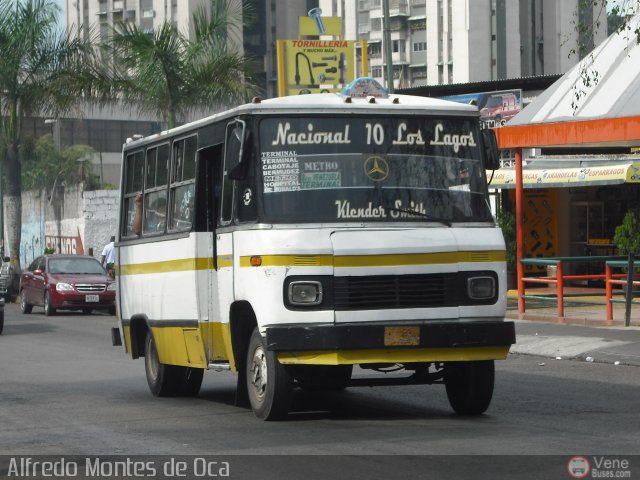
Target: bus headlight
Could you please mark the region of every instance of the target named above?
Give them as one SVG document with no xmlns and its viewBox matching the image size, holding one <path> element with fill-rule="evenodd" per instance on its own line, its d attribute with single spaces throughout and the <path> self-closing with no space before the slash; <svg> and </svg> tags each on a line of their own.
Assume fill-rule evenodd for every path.
<svg viewBox="0 0 640 480">
<path fill-rule="evenodd" d="M 293 281 L 289 284 L 288 291 L 288 299 L 290 304 L 298 306 L 307 306 L 318 305 L 322 303 L 323 293 L 322 284 L 317 281 L 310 281 L 307 280 L 303 281 Z"/>
<path fill-rule="evenodd" d="M 495 281 L 493 277 L 487 276 L 481 276 L 477 277 L 469 277 L 467 280 L 467 293 L 469 298 L 475 300 L 485 300 L 493 298 L 495 294 Z"/>
</svg>

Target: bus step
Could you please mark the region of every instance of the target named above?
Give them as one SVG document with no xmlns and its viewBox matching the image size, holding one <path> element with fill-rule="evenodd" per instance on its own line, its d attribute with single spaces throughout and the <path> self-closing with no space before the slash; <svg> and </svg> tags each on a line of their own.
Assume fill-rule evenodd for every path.
<svg viewBox="0 0 640 480">
<path fill-rule="evenodd" d="M 224 362 L 220 363 L 210 363 L 208 366 L 209 369 L 213 369 L 217 371 L 231 370 L 230 369 L 230 364 L 227 362 Z"/>
</svg>

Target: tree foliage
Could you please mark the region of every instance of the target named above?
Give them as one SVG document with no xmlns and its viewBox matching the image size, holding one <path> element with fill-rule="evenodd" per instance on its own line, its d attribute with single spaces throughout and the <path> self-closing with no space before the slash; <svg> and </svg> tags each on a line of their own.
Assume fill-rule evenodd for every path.
<svg viewBox="0 0 640 480">
<path fill-rule="evenodd" d="M 6 173 L 4 198 L 9 246 L 12 262 L 19 267 L 22 204 L 21 199 L 21 151 L 23 143 L 22 121 L 25 116 L 38 114 L 55 117 L 65 112 L 84 98 L 95 97 L 98 91 L 95 80 L 100 71 L 99 64 L 95 62 L 94 49 L 90 41 L 86 41 L 84 36 L 62 32 L 57 25 L 59 9 L 53 0 L 0 0 L 0 104 L 2 111 L 2 133 L 1 137 L 3 158 L 0 164 Z"/>
<path fill-rule="evenodd" d="M 125 102 L 136 106 L 140 112 L 158 115 L 172 128 L 189 113 L 198 110 L 210 111 L 217 107 L 221 107 L 246 100 L 256 90 L 251 81 L 251 61 L 234 48 L 230 38 L 239 33 L 243 23 L 243 16 L 248 14 L 233 0 L 216 1 L 212 0 L 207 8 L 201 6 L 193 13 L 193 32 L 181 32 L 173 25 L 166 21 L 151 34 L 131 22 L 121 22 L 115 25 L 112 39 L 108 47 L 114 62 L 113 87 L 122 97 Z"/>
<path fill-rule="evenodd" d="M 50 191 L 55 181 L 70 184 L 77 184 L 85 181 L 85 189 L 90 190 L 97 188 L 100 184 L 99 177 L 90 171 L 88 161 L 96 153 L 94 149 L 87 145 L 74 145 L 62 150 L 56 149 L 52 134 L 47 134 L 34 141 L 26 138 L 21 151 L 22 173 L 22 187 L 27 190 L 34 189 Z"/>
<path fill-rule="evenodd" d="M 623 219 L 622 223 L 616 228 L 613 241 L 618 249 L 619 254 L 624 255 L 631 253 L 640 254 L 640 210 L 637 208 L 633 208 L 628 210 Z"/>
</svg>

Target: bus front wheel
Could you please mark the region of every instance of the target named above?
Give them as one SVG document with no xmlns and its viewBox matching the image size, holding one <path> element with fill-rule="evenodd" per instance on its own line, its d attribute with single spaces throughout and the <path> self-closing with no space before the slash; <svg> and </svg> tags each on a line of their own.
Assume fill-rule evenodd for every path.
<svg viewBox="0 0 640 480">
<path fill-rule="evenodd" d="M 444 379 L 448 399 L 451 406 L 458 415 L 478 415 L 484 413 L 490 405 L 494 388 L 495 368 L 493 360 L 485 361 L 454 362 L 448 364 Z"/>
<path fill-rule="evenodd" d="M 264 340 L 257 327 L 253 332 L 250 339 L 246 363 L 246 378 L 249 400 L 253 411 L 256 416 L 264 420 L 275 420 L 283 418 L 289 412 L 292 400 L 293 380 L 285 368 L 277 359 L 275 352 L 267 350 Z"/>
</svg>

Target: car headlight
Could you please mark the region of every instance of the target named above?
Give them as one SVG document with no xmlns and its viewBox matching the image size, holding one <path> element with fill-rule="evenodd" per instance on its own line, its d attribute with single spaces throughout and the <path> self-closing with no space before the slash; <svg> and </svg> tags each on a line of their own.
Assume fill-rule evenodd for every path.
<svg viewBox="0 0 640 480">
<path fill-rule="evenodd" d="M 61 282 L 56 284 L 56 291 L 61 292 L 73 291 L 74 289 L 72 285 L 64 282 Z"/>
<path fill-rule="evenodd" d="M 475 300 L 485 300 L 493 298 L 495 294 L 495 281 L 493 277 L 487 276 L 481 276 L 477 277 L 469 277 L 467 280 L 467 293 L 469 298 Z"/>
<path fill-rule="evenodd" d="M 288 291 L 288 300 L 292 305 L 303 306 L 318 305 L 322 303 L 323 293 L 322 284 L 317 281 L 310 281 L 306 280 L 304 281 L 293 281 L 289 284 Z"/>
<path fill-rule="evenodd" d="M 109 284 L 108 285 L 106 289 L 108 291 L 115 291 L 116 289 L 116 283 L 114 282 Z"/>
</svg>

